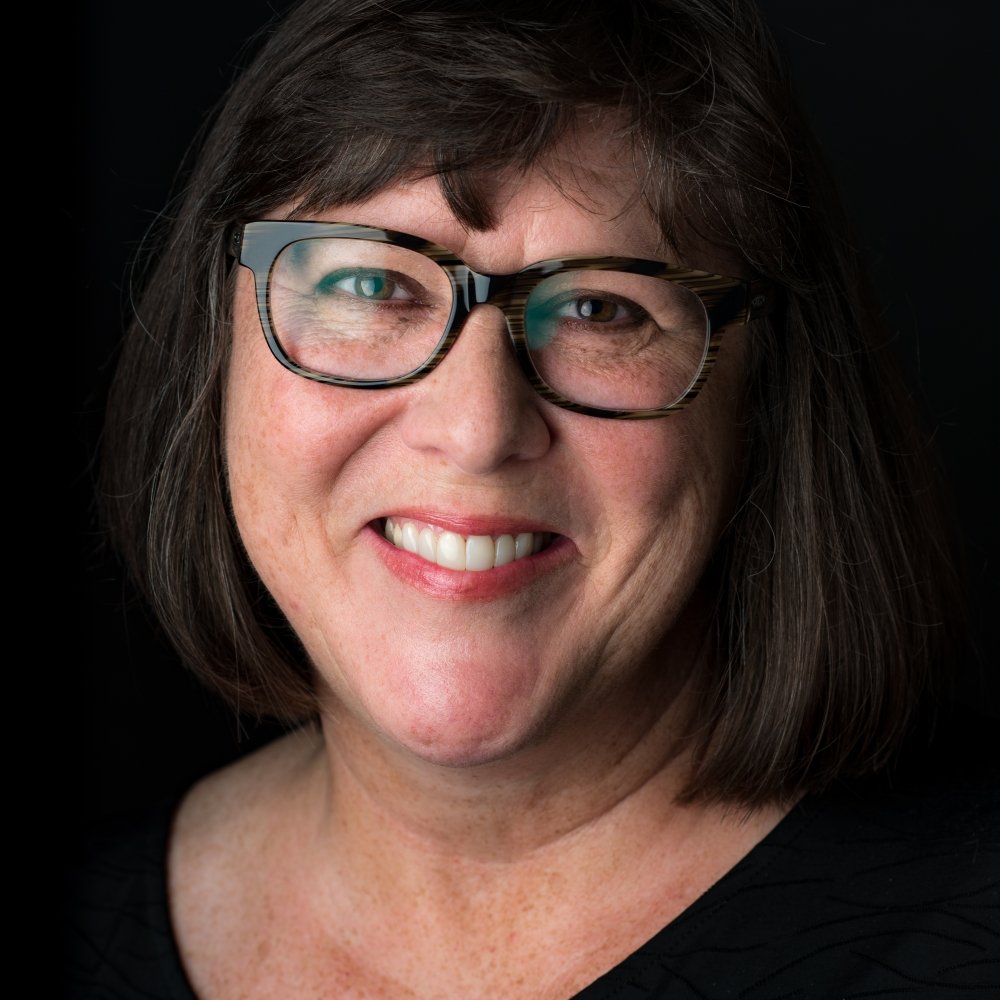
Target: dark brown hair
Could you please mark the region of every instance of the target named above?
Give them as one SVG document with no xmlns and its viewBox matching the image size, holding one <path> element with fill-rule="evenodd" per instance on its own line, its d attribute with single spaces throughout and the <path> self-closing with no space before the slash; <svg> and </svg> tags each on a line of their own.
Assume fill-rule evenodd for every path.
<svg viewBox="0 0 1000 1000">
<path fill-rule="evenodd" d="M 264 217 L 278 205 L 296 203 L 300 214 L 367 197 L 419 168 L 435 172 L 457 217 L 470 228 L 488 228 L 493 212 L 482 180 L 494 170 L 534 166 L 583 115 L 603 111 L 632 155 L 644 198 L 667 243 L 678 251 L 708 245 L 783 288 L 781 318 L 755 326 L 750 342 L 746 471 L 741 500 L 710 570 L 719 583 L 712 639 L 715 650 L 697 714 L 699 741 L 691 794 L 747 803 L 763 802 L 889 763 L 957 642 L 957 590 L 926 445 L 883 339 L 832 185 L 791 98 L 769 36 L 753 4 L 740 0 L 352 0 L 306 0 L 276 26 L 224 101 L 174 209 L 124 347 L 109 405 L 102 465 L 102 491 L 112 540 L 186 663 L 240 711 L 293 720 L 315 714 L 311 667 L 297 640 L 249 565 L 230 513 L 221 440 L 221 396 L 229 349 L 229 269 L 223 241 L 232 222 Z"/>
</svg>

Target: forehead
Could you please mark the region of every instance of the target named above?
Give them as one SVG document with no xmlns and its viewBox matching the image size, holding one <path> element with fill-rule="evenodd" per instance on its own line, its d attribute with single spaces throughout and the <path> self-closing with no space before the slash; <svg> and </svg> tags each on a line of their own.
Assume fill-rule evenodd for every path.
<svg viewBox="0 0 1000 1000">
<path fill-rule="evenodd" d="M 331 206 L 321 212 L 306 212 L 312 220 L 354 223 L 408 232 L 450 249 L 476 269 L 495 273 L 512 272 L 539 260 L 572 255 L 615 256 L 661 259 L 666 257 L 661 235 L 644 201 L 640 177 L 632 162 L 631 144 L 620 138 L 615 130 L 590 122 L 561 139 L 539 162 L 526 169 L 508 168 L 490 176 L 476 175 L 473 181 L 488 201 L 493 218 L 490 228 L 474 230 L 457 218 L 444 194 L 441 177 L 428 170 L 392 184 L 366 200 Z M 288 217 L 305 217 L 293 211 Z"/>
</svg>

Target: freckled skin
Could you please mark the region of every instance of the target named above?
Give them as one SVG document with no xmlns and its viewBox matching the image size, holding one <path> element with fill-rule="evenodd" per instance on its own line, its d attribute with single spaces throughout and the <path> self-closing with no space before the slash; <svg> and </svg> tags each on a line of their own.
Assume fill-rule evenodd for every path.
<svg viewBox="0 0 1000 1000">
<path fill-rule="evenodd" d="M 560 410 L 535 395 L 515 364 L 501 313 L 490 306 L 476 309 L 444 363 L 418 384 L 371 393 L 315 383 L 288 372 L 271 357 L 261 331 L 249 272 L 237 273 L 233 351 L 226 389 L 225 444 L 236 521 L 249 556 L 296 631 L 316 668 L 322 702 L 321 721 L 202 781 L 183 802 L 171 841 L 171 905 L 181 953 L 200 997 L 508 997 L 512 1000 L 564 1000 L 640 945 L 738 861 L 785 813 L 779 806 L 736 820 L 720 806 L 678 806 L 674 799 L 684 780 L 684 693 L 699 663 L 704 607 L 698 584 L 734 503 L 741 458 L 740 417 L 745 331 L 730 331 L 708 384 L 692 407 L 664 419 L 642 422 L 602 420 Z M 482 272 L 513 272 L 534 261 L 576 254 L 656 257 L 657 233 L 626 185 L 627 169 L 590 133 L 556 151 L 551 164 L 569 198 L 540 170 L 498 182 L 499 224 L 488 232 L 466 232 L 451 215 L 433 179 L 395 185 L 363 204 L 333 207 L 315 218 L 402 230 L 446 246 Z M 526 584 L 487 600 L 444 600 L 401 579 L 381 555 L 370 522 L 401 511 L 535 523 L 568 539 L 567 556 Z M 591 164 L 585 193 L 572 189 L 579 162 Z"/>
<path fill-rule="evenodd" d="M 287 372 L 271 358 L 259 329 L 249 272 L 240 273 L 237 288 L 234 351 L 227 392 L 226 441 L 235 513 L 245 544 L 261 576 L 285 611 L 336 700 L 381 733 L 427 759 L 457 763 L 495 759 L 536 738 L 539 726 L 567 699 L 578 700 L 642 674 L 645 659 L 680 616 L 730 507 L 732 471 L 739 466 L 736 429 L 741 335 L 730 335 L 703 396 L 687 411 L 653 422 L 610 422 L 563 411 L 537 398 L 516 368 L 499 310 L 479 307 L 446 361 L 422 383 L 371 393 L 313 383 Z M 525 592 L 483 605 L 442 604 L 398 583 L 361 540 L 363 529 L 374 516 L 410 505 L 460 514 L 501 513 L 538 519 L 574 541 L 578 557 Z M 401 229 L 443 243 L 481 270 L 510 271 L 542 258 L 571 253 L 643 255 L 656 243 L 656 232 L 641 211 L 621 212 L 621 198 L 602 192 L 584 209 L 559 194 L 540 174 L 532 174 L 506 191 L 506 210 L 496 231 L 466 234 L 449 213 L 433 179 L 394 187 L 362 205 L 332 209 L 322 217 Z"/>
</svg>

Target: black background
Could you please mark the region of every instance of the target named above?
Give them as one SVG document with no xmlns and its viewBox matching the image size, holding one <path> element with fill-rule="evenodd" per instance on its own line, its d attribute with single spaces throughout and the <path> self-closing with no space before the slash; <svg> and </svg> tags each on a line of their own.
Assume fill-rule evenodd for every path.
<svg viewBox="0 0 1000 1000">
<path fill-rule="evenodd" d="M 1000 718 L 1000 693 L 993 619 L 998 602 L 997 377 L 997 179 L 1000 175 L 995 107 L 998 97 L 992 32 L 981 22 L 984 5 L 973 1 L 872 3 L 856 0 L 767 0 L 762 6 L 791 67 L 796 89 L 832 164 L 873 276 L 907 377 L 925 414 L 953 490 L 966 550 L 973 623 L 987 669 L 981 682 L 969 675 L 962 685 L 966 696 Z M 278 729 L 239 721 L 190 680 L 140 609 L 132 605 L 115 564 L 100 552 L 93 527 L 91 467 L 103 399 L 127 311 L 127 264 L 150 222 L 163 210 L 179 164 L 200 125 L 241 64 L 253 34 L 288 3 L 238 2 L 139 4 L 125 0 L 99 0 L 78 13 L 75 77 L 70 93 L 77 112 L 78 337 L 73 402 L 73 496 L 80 544 L 74 604 L 75 630 L 64 667 L 71 809 L 83 823 L 147 801 L 270 738 Z"/>
</svg>

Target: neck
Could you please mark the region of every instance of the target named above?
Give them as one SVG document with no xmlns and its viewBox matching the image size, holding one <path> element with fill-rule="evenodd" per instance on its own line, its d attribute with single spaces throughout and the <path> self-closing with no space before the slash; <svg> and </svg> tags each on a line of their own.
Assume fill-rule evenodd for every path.
<svg viewBox="0 0 1000 1000">
<path fill-rule="evenodd" d="M 339 896 L 351 919 L 366 921 L 363 926 L 430 927 L 444 940 L 494 948 L 512 922 L 523 930 L 524 940 L 541 939 L 555 927 L 620 928 L 610 952 L 624 954 L 674 917 L 731 867 L 778 821 L 785 810 L 776 806 L 750 815 L 720 805 L 677 802 L 688 773 L 686 693 L 682 690 L 657 713 L 653 695 L 589 717 L 587 736 L 559 730 L 509 758 L 473 767 L 444 767 L 413 758 L 369 731 L 357 731 L 347 715 L 329 711 L 324 719 L 321 777 L 327 795 L 313 847 L 334 859 Z M 581 937 L 572 947 L 598 947 Z M 322 877 L 322 855 L 312 877 Z M 413 940 L 414 948 L 428 947 L 428 941 Z"/>
<path fill-rule="evenodd" d="M 718 806 L 677 804 L 677 796 L 686 781 L 689 686 L 682 678 L 672 691 L 659 671 L 637 696 L 583 700 L 529 745 L 505 757 L 472 766 L 442 766 L 409 753 L 335 703 L 327 703 L 320 728 L 284 741 L 229 786 L 216 784 L 200 797 L 203 810 L 215 814 L 229 800 L 242 819 L 228 836 L 213 835 L 214 843 L 245 843 L 237 870 L 252 873 L 254 904 L 300 928 L 328 928 L 336 963 L 378 969 L 397 983 L 430 983 L 426 994 L 454 993 L 454 981 L 446 989 L 433 977 L 468 968 L 467 996 L 491 981 L 495 995 L 510 995 L 510 970 L 528 968 L 541 985 L 532 996 L 569 996 L 655 933 L 728 870 L 784 815 L 781 807 L 740 814 Z M 537 943 L 560 941 L 556 968 Z M 242 820 L 247 802 L 256 802 L 250 823 Z"/>
<path fill-rule="evenodd" d="M 457 855 L 484 862 L 508 863 L 594 829 L 601 821 L 655 802 L 659 814 L 675 800 L 687 774 L 680 706 L 676 701 L 664 711 L 653 712 L 647 704 L 631 706 L 628 728 L 613 722 L 620 714 L 606 712 L 600 720 L 591 719 L 584 738 L 566 726 L 504 759 L 468 767 L 444 766 L 417 758 L 336 710 L 324 716 L 325 771 L 332 814 L 341 815 L 371 845 L 371 836 L 384 837 L 396 852 L 401 841 L 453 860 Z"/>
<path fill-rule="evenodd" d="M 688 775 L 690 679 L 699 673 L 697 656 L 674 657 L 674 669 L 664 669 L 661 660 L 640 673 L 634 685 L 587 694 L 560 712 L 559 719 L 514 753 L 470 766 L 445 766 L 422 758 L 389 739 L 331 698 L 326 704 L 322 724 L 324 747 L 320 780 L 325 786 L 323 827 L 331 834 L 321 838 L 339 853 L 356 851 L 372 863 L 364 878 L 405 878 L 422 868 L 456 874 L 464 863 L 474 870 L 497 869 L 507 878 L 522 864 L 528 869 L 547 858 L 568 861 L 577 853 L 598 849 L 608 858 L 630 855 L 640 845 L 661 845 L 664 834 L 683 841 L 702 810 L 675 804 Z"/>
</svg>

